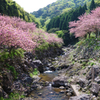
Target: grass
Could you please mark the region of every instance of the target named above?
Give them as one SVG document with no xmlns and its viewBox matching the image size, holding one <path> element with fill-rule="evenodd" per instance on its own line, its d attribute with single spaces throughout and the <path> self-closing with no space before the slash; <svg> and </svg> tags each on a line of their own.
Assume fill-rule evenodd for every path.
<svg viewBox="0 0 100 100">
<path fill-rule="evenodd" d="M 92 66 L 96 64 L 93 62 L 88 62 L 88 65 Z"/>
<path fill-rule="evenodd" d="M 93 58 L 89 58 L 89 60 L 93 60 Z"/>
<path fill-rule="evenodd" d="M 85 69 L 86 67 L 87 66 L 82 66 L 82 69 Z"/>
<path fill-rule="evenodd" d="M 99 60 L 100 52 L 100 38 L 91 37 L 89 38 L 84 39 L 86 38 L 84 38 L 79 41 L 76 45 L 77 46 L 76 51 L 75 51 L 77 56 L 81 55 L 83 58 L 86 57 L 88 57 L 89 60 L 91 60 L 95 58 L 98 60 Z"/>
<path fill-rule="evenodd" d="M 73 61 L 72 64 L 75 64 L 75 61 Z"/>
<path fill-rule="evenodd" d="M 87 63 L 86 62 L 82 62 L 82 65 L 85 66 L 86 66 Z"/>
<path fill-rule="evenodd" d="M 0 100 L 19 100 L 21 98 L 25 98 L 25 96 L 21 95 L 18 93 L 13 93 L 15 94 L 11 93 L 9 96 L 9 98 L 5 98 L 5 99 L 2 97 L 0 97 Z"/>
</svg>

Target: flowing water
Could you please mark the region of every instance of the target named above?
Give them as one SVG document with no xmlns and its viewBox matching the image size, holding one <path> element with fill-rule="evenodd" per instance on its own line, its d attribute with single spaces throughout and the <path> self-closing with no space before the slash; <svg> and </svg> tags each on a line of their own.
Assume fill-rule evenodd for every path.
<svg viewBox="0 0 100 100">
<path fill-rule="evenodd" d="M 57 71 L 53 72 L 49 70 L 47 71 L 46 71 L 42 74 L 39 75 L 40 78 L 41 76 L 41 80 L 39 81 L 48 81 L 49 82 L 49 86 L 44 86 L 43 88 L 35 90 L 31 93 L 31 97 L 35 99 L 33 100 L 68 100 L 68 97 L 65 92 L 61 92 L 61 89 L 52 87 L 51 82 L 54 77 L 57 76 Z"/>
</svg>

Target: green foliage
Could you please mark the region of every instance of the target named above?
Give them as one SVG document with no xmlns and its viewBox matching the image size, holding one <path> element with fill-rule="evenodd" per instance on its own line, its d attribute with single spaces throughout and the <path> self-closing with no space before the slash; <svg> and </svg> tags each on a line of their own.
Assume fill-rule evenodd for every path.
<svg viewBox="0 0 100 100">
<path fill-rule="evenodd" d="M 88 65 L 92 66 L 96 64 L 93 62 L 88 62 Z"/>
<path fill-rule="evenodd" d="M 36 67 L 33 72 L 33 75 L 38 75 L 39 73 L 39 72 Z"/>
<path fill-rule="evenodd" d="M 91 38 L 89 38 L 83 39 L 76 44 L 79 46 L 84 45 L 88 47 L 90 47 L 95 44 L 96 46 L 97 44 L 95 36 L 94 38 L 89 37 Z"/>
<path fill-rule="evenodd" d="M 82 66 L 82 69 L 85 69 L 86 67 L 87 66 Z"/>
<path fill-rule="evenodd" d="M 96 9 L 96 5 L 94 1 L 94 0 L 92 0 L 89 7 L 90 11 L 94 9 L 95 7 Z"/>
<path fill-rule="evenodd" d="M 79 6 L 78 8 L 72 9 L 68 12 L 65 13 L 61 15 L 51 19 L 49 23 L 47 25 L 47 31 L 51 31 L 50 30 L 55 28 L 57 29 L 58 28 L 63 31 L 57 32 L 55 32 L 59 35 L 58 36 L 62 37 L 65 44 L 66 45 L 68 45 L 70 43 L 75 43 L 78 39 L 77 37 L 75 40 L 74 34 L 70 35 L 69 32 L 70 31 L 66 31 L 64 30 L 69 30 L 69 26 L 68 28 L 69 24 L 70 21 L 78 20 L 78 17 L 83 14 L 84 14 L 87 9 L 86 3 L 84 6 Z"/>
<path fill-rule="evenodd" d="M 99 60 L 100 56 L 100 38 L 96 38 L 98 39 L 94 38 L 96 37 L 92 38 L 94 37 L 90 38 L 92 37 L 88 38 L 84 39 L 86 38 L 83 39 L 83 38 L 75 45 L 77 46 L 76 50 L 75 54 L 76 52 L 77 58 L 80 54 L 83 58 L 87 57 L 89 60 L 89 58 L 93 60 L 93 59 L 98 60 Z"/>
<path fill-rule="evenodd" d="M 15 79 L 17 79 L 17 76 L 18 74 L 13 66 L 10 66 L 7 62 L 6 66 L 8 66 L 7 69 L 9 69 L 13 74 Z"/>
<path fill-rule="evenodd" d="M 82 65 L 85 66 L 86 66 L 87 63 L 86 62 L 82 62 Z"/>
<path fill-rule="evenodd" d="M 1 52 L 0 53 L 0 61 L 2 62 L 6 60 L 6 58 L 7 60 L 9 56 L 9 52 L 3 52 L 5 51 Z"/>
<path fill-rule="evenodd" d="M 64 34 L 62 30 L 61 31 L 57 31 L 55 32 L 58 36 L 58 37 L 62 38 L 60 37 L 64 38 Z"/>
<path fill-rule="evenodd" d="M 33 78 L 33 74 L 31 73 L 29 74 L 31 78 Z"/>
<path fill-rule="evenodd" d="M 72 61 L 72 64 L 76 63 L 74 62 L 76 61 Z"/>
<path fill-rule="evenodd" d="M 67 8 L 63 9 L 63 10 L 62 14 L 63 13 L 67 12 L 71 10 L 71 8 Z"/>
<path fill-rule="evenodd" d="M 96 0 L 95 3 L 96 7 L 100 6 L 100 0 Z"/>
<path fill-rule="evenodd" d="M 90 5 L 90 1 L 92 0 L 57 0 L 57 1 L 51 4 L 50 4 L 47 6 L 38 10 L 39 11 L 35 11 L 32 13 L 30 13 L 34 15 L 38 18 L 39 18 L 41 23 L 44 28 L 45 24 L 45 22 L 49 19 L 47 18 L 52 19 L 55 18 L 53 17 L 59 16 L 64 13 L 67 12 L 68 12 L 72 9 L 74 9 L 80 6 L 83 6 L 85 3 L 88 7 L 88 9 Z M 100 4 L 99 0 L 94 0 L 97 1 L 96 6 L 100 6 L 99 4 Z M 74 15 L 75 17 L 78 12 L 77 10 L 77 13 Z M 89 12 L 89 8 L 87 11 L 88 12 Z"/>
<path fill-rule="evenodd" d="M 19 100 L 21 98 L 25 98 L 25 96 L 18 94 L 20 93 L 16 93 L 14 94 L 12 93 L 8 96 L 10 97 L 5 99 L 2 97 L 0 97 L 0 100 Z"/>
<path fill-rule="evenodd" d="M 3 62 L 8 59 L 13 59 L 15 57 L 19 57 L 23 58 L 24 56 L 24 50 L 20 48 L 16 49 L 12 49 L 9 53 L 9 50 L 8 49 L 4 49 L 3 52 L 0 52 L 0 61 Z"/>
<path fill-rule="evenodd" d="M 36 51 L 40 51 L 43 52 L 43 51 L 48 49 L 49 47 L 49 46 L 48 42 L 43 41 L 45 42 L 44 43 L 37 47 L 36 50 Z"/>
<path fill-rule="evenodd" d="M 71 83 L 71 79 L 68 79 L 68 82 Z"/>
<path fill-rule="evenodd" d="M 88 60 L 93 60 L 93 58 L 91 58 Z"/>
<path fill-rule="evenodd" d="M 32 13 L 30 13 L 34 15 L 38 18 L 43 18 L 41 20 L 43 27 L 45 24 L 45 23 L 48 19 L 48 18 L 52 19 L 54 17 L 61 15 L 62 13 L 70 11 L 70 9 L 75 8 L 79 6 L 83 6 L 85 3 L 91 1 L 89 0 L 57 0 L 57 1 L 51 4 L 50 4 L 47 6 L 38 10 L 39 11 L 35 11 Z"/>
<path fill-rule="evenodd" d="M 59 28 L 52 28 L 47 32 L 50 33 L 56 33 L 54 32 L 59 31 Z"/>
<path fill-rule="evenodd" d="M 26 12 L 27 11 L 23 11 L 25 10 L 19 6 L 21 5 L 18 5 L 15 1 L 9 0 L 0 0 L 0 13 L 3 15 L 14 16 L 22 18 L 26 21 L 31 22 L 35 22 L 35 25 L 36 23 L 38 28 L 40 25 L 39 19 L 38 21 L 35 16 Z"/>
<path fill-rule="evenodd" d="M 47 26 L 47 31 L 51 29 L 52 28 L 59 28 L 61 30 L 68 30 L 69 29 L 68 25 L 70 24 L 67 24 L 71 21 L 78 20 L 78 17 L 83 14 L 84 14 L 87 9 L 86 3 L 84 6 L 79 6 L 78 8 L 72 9 L 70 11 L 63 14 L 61 14 L 61 15 L 51 19 L 48 25 Z"/>
<path fill-rule="evenodd" d="M 34 75 L 38 75 L 39 73 L 40 72 L 36 69 L 38 68 L 34 68 L 34 69 L 33 73 L 28 74 L 31 75 L 29 76 L 33 78 Z"/>
<path fill-rule="evenodd" d="M 24 56 L 24 50 L 20 48 L 16 49 L 14 49 L 13 54 L 14 55 L 18 57 L 19 57 L 23 58 Z"/>
</svg>

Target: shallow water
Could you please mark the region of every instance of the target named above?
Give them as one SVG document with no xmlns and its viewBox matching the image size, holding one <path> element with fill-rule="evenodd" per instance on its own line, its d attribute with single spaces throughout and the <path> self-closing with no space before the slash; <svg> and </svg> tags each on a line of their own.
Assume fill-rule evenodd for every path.
<svg viewBox="0 0 100 100">
<path fill-rule="evenodd" d="M 45 73 L 39 75 L 40 78 L 41 76 L 41 80 L 39 81 L 43 80 L 41 81 L 46 81 L 50 82 L 49 86 L 45 86 L 41 89 L 35 90 L 32 92 L 30 96 L 33 98 L 35 99 L 33 100 L 68 100 L 68 95 L 67 97 L 65 92 L 61 93 L 61 91 L 60 93 L 61 89 L 52 87 L 51 84 L 52 79 L 56 76 L 57 76 L 57 72 L 48 72 L 50 71 L 46 72 L 47 73 L 43 72 Z M 65 91 L 64 89 L 63 91 Z"/>
</svg>

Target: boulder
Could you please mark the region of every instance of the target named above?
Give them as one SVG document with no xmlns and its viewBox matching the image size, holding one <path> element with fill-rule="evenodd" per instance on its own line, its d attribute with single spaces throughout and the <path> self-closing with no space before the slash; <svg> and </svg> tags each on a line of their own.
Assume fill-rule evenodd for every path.
<svg viewBox="0 0 100 100">
<path fill-rule="evenodd" d="M 25 64 L 23 64 L 23 68 L 22 66 L 24 72 L 29 72 L 29 68 L 31 68 Z"/>
<path fill-rule="evenodd" d="M 58 87 L 61 89 L 65 89 L 65 87 L 63 86 Z"/>
<path fill-rule="evenodd" d="M 20 81 L 15 81 L 12 86 L 13 86 L 13 90 L 16 91 L 14 90 L 19 91 L 26 92 L 27 91 L 23 86 Z"/>
<path fill-rule="evenodd" d="M 25 77 L 23 80 L 24 83 L 31 84 L 33 81 L 34 80 L 30 77 Z"/>
<path fill-rule="evenodd" d="M 70 99 L 68 100 L 91 100 L 91 97 L 90 96 L 86 94 L 81 94 L 83 95 L 77 96 L 70 97 Z"/>
<path fill-rule="evenodd" d="M 43 65 L 43 64 L 40 60 L 36 60 L 32 62 L 35 67 L 38 68 L 39 72 L 42 73 L 44 72 Z"/>
<path fill-rule="evenodd" d="M 64 62 L 60 62 L 60 65 L 62 63 L 63 65 L 60 66 L 56 69 L 58 70 L 65 69 L 69 67 L 69 65 L 65 65 L 63 64 Z M 58 65 L 59 65 L 59 64 L 58 63 Z"/>
<path fill-rule="evenodd" d="M 8 94 L 4 91 L 2 87 L 0 85 L 0 97 L 2 97 L 7 98 L 8 96 Z"/>
<path fill-rule="evenodd" d="M 33 77 L 33 82 L 31 83 L 37 83 L 41 78 L 39 76 L 35 75 Z"/>
<path fill-rule="evenodd" d="M 100 89 L 99 84 L 98 84 L 94 82 L 93 81 L 92 85 L 91 89 L 90 89 L 93 94 L 97 96 L 99 92 Z"/>
<path fill-rule="evenodd" d="M 24 73 L 20 76 L 19 81 L 20 79 L 22 83 L 25 84 L 31 84 L 33 82 L 33 78 L 32 78 L 27 74 Z"/>
<path fill-rule="evenodd" d="M 55 71 L 57 69 L 55 67 L 51 66 L 50 69 L 51 71 Z"/>
<path fill-rule="evenodd" d="M 100 76 L 98 76 L 94 79 L 95 81 L 96 82 L 99 84 L 100 84 Z"/>
<path fill-rule="evenodd" d="M 75 96 L 75 94 L 72 88 L 68 88 L 66 91 L 66 93 L 74 94 Z"/>
<path fill-rule="evenodd" d="M 30 97 L 25 97 L 27 98 L 22 98 L 19 100 L 34 100 L 34 99 Z"/>
<path fill-rule="evenodd" d="M 99 74 L 100 76 L 100 67 L 97 65 L 93 65 L 93 66 L 90 70 L 86 77 L 89 81 L 89 79 L 93 79 L 96 78 Z"/>
<path fill-rule="evenodd" d="M 32 53 L 28 52 L 25 52 L 24 54 L 26 59 L 27 57 L 28 60 L 32 59 L 33 61 L 33 57 L 34 58 Z"/>
<path fill-rule="evenodd" d="M 4 70 L 2 73 L 3 79 L 2 87 L 3 89 L 7 94 L 12 92 L 12 87 L 13 89 L 12 85 L 13 81 L 13 77 L 11 73 L 12 72 L 8 70 Z"/>
<path fill-rule="evenodd" d="M 65 76 L 59 76 L 55 77 L 52 81 L 52 86 L 55 87 L 65 86 L 65 85 L 67 82 L 67 77 Z"/>
<path fill-rule="evenodd" d="M 78 78 L 80 79 L 76 82 L 80 85 L 80 87 L 84 88 L 88 82 L 85 78 Z"/>
</svg>

